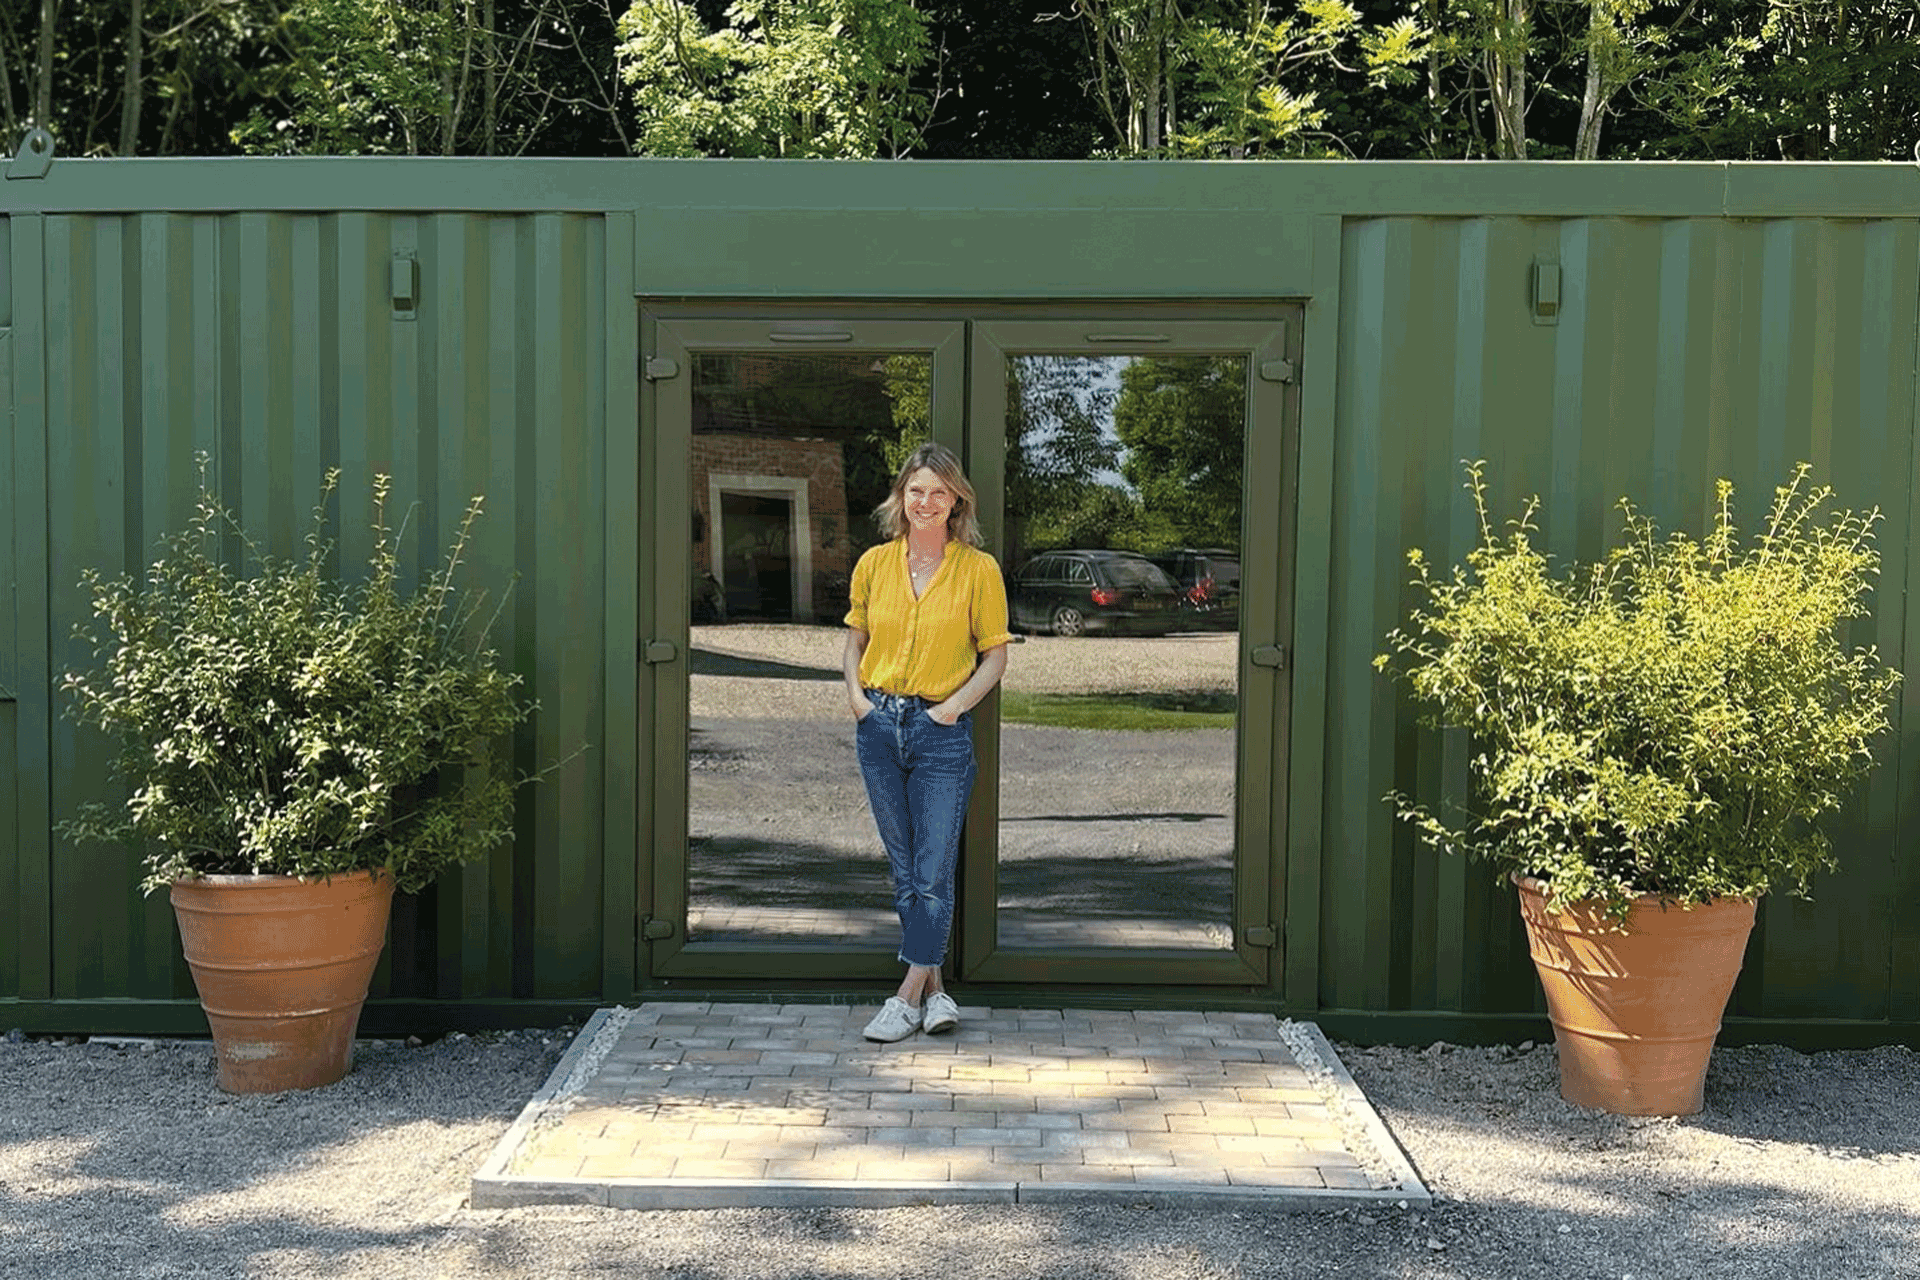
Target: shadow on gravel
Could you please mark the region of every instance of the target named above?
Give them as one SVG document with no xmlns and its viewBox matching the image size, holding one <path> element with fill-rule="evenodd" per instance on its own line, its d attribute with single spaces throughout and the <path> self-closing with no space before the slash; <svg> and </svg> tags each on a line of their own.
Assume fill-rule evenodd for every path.
<svg viewBox="0 0 1920 1280">
<path fill-rule="evenodd" d="M 0 1235 L 0 1276 L 288 1275 L 312 1262 L 364 1250 L 407 1251 L 436 1236 L 485 1150 L 558 1060 L 570 1032 L 452 1037 L 421 1048 L 365 1041 L 357 1048 L 355 1069 L 341 1082 L 321 1089 L 277 1095 L 231 1096 L 218 1091 L 210 1046 L 186 1042 L 153 1048 L 35 1043 L 0 1049 Z"/>
<path fill-rule="evenodd" d="M 1733 1138 L 1792 1143 L 1843 1156 L 1920 1155 L 1920 1074 L 1920 1052 L 1896 1046 L 1856 1051 L 1806 1054 L 1779 1045 L 1717 1050 L 1708 1071 L 1706 1112 L 1686 1122 Z M 1920 1275 L 1919 1256 L 1913 1268 Z M 1920 1180 L 1920 1166 L 1912 1171 Z"/>
<path fill-rule="evenodd" d="M 831 682 L 843 681 L 844 673 L 838 668 L 805 665 L 699 647 L 693 647 L 689 654 L 689 672 L 695 676 L 715 676 L 784 679 Z"/>
<path fill-rule="evenodd" d="M 1448 1255 L 1458 1264 L 1476 1256 L 1497 1266 L 1460 1268 L 1463 1275 L 1536 1276 L 1737 1277 L 1741 1280 L 1859 1280 L 1920 1274 L 1920 1133 L 1911 1099 L 1920 1095 L 1920 1055 L 1898 1048 L 1808 1056 L 1776 1046 L 1717 1049 L 1709 1075 L 1704 1113 L 1680 1118 L 1622 1117 L 1572 1106 L 1560 1098 L 1552 1044 L 1521 1052 L 1506 1048 L 1375 1049 L 1342 1044 L 1339 1054 L 1463 1235 Z M 1545 1265 L 1555 1257 L 1579 1262 L 1555 1273 Z"/>
</svg>

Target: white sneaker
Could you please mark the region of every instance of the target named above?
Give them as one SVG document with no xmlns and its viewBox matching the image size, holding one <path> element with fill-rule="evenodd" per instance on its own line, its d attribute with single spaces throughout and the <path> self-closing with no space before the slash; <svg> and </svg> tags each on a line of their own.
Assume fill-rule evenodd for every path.
<svg viewBox="0 0 1920 1280">
<path fill-rule="evenodd" d="M 864 1030 L 865 1038 L 880 1042 L 895 1042 L 903 1039 L 921 1028 L 923 1012 L 921 1008 L 909 1004 L 904 1000 L 896 996 L 889 998 Z"/>
<path fill-rule="evenodd" d="M 935 992 L 926 998 L 923 1013 L 922 1029 L 928 1033 L 940 1033 L 954 1030 L 959 1024 L 959 1012 L 956 1003 L 944 992 Z"/>
</svg>

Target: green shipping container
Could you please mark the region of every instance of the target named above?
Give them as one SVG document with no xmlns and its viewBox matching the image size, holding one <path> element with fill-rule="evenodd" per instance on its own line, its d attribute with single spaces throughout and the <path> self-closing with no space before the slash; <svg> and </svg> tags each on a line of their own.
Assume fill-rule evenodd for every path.
<svg viewBox="0 0 1920 1280">
<path fill-rule="evenodd" d="M 1915 671 L 1916 401 L 1920 394 L 1920 169 L 1903 165 L 909 163 L 348 159 L 40 160 L 23 153 L 0 186 L 0 775 L 0 1029 L 192 1033 L 204 1029 L 164 896 L 139 897 L 137 850 L 68 846 L 53 830 L 81 801 L 114 798 L 105 742 L 63 716 L 60 673 L 85 665 L 83 568 L 136 572 L 190 512 L 197 450 L 210 454 L 222 494 L 275 555 L 297 550 L 326 469 L 341 467 L 341 563 L 363 564 L 371 476 L 385 470 L 413 514 L 411 573 L 434 567 L 473 493 L 487 500 L 464 580 L 508 597 L 493 638 L 541 706 L 514 744 L 520 767 L 588 750 L 522 796 L 512 845 L 400 904 L 364 1026 L 373 1031 L 543 1022 L 635 998 L 866 997 L 896 973 L 883 859 L 862 806 L 838 680 L 846 578 L 900 445 L 929 435 L 962 450 L 1023 631 L 1005 689 L 975 717 L 982 768 L 964 846 L 951 964 L 978 1001 L 1275 1009 L 1358 1039 L 1525 1038 L 1545 1029 L 1512 898 L 1487 871 L 1418 847 L 1381 796 L 1464 789 L 1464 744 L 1423 730 L 1371 660 L 1407 607 L 1405 549 L 1458 560 L 1475 536 L 1459 461 L 1488 458 L 1499 511 L 1537 492 L 1555 557 L 1597 555 L 1628 495 L 1664 526 L 1700 529 L 1718 476 L 1736 483 L 1747 526 L 1799 459 L 1854 507 L 1881 506 L 1883 570 L 1873 616 L 1854 636 Z M 1875 773 L 1831 829 L 1842 863 L 1810 902 L 1767 900 L 1730 1013 L 1728 1037 L 1815 1045 L 1920 1039 L 1919 681 L 1906 684 Z"/>
</svg>

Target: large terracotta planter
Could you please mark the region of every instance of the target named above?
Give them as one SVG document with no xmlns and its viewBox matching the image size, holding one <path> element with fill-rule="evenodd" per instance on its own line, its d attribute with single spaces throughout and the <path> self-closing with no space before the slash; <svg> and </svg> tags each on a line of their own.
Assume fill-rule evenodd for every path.
<svg viewBox="0 0 1920 1280">
<path fill-rule="evenodd" d="M 1546 912 L 1542 881 L 1515 876 L 1532 956 L 1543 985 L 1556 1039 L 1563 1097 L 1574 1104 L 1626 1115 L 1686 1115 L 1702 1110 L 1705 1074 L 1754 921 L 1755 902 L 1727 898 L 1694 908 L 1662 907 L 1657 897 L 1637 899 L 1622 933 L 1596 909 L 1576 903 L 1556 915 Z"/>
<path fill-rule="evenodd" d="M 385 938 L 394 883 L 386 874 L 356 872 L 319 880 L 282 876 L 210 876 L 177 881 L 170 887 L 184 948 L 215 1041 L 221 1089 L 237 1094 L 316 1088 L 340 1080 L 349 1070 L 356 1026 Z"/>
</svg>

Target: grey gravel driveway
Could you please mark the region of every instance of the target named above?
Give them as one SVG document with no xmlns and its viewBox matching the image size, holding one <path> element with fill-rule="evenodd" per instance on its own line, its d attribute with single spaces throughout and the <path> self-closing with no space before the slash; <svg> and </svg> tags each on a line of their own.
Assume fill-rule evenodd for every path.
<svg viewBox="0 0 1920 1280">
<path fill-rule="evenodd" d="M 1771 1047 L 1720 1050 L 1702 1117 L 1633 1121 L 1582 1111 L 1557 1099 L 1551 1049 L 1338 1049 L 1439 1200 L 1433 1211 L 1286 1213 L 1071 1205 L 852 1210 L 625 1211 L 566 1207 L 472 1212 L 462 1202 L 471 1173 L 556 1062 L 568 1034 L 540 1031 L 449 1038 L 421 1046 L 363 1043 L 355 1072 L 337 1086 L 273 1099 L 220 1095 L 206 1047 L 0 1042 L 0 1274 L 9 1280 L 208 1277 L 639 1277 L 690 1280 L 1084 1277 L 1153 1280 L 1344 1276 L 1440 1280 L 1873 1280 L 1920 1276 L 1920 1055 L 1904 1047 L 1807 1055 Z"/>
</svg>

